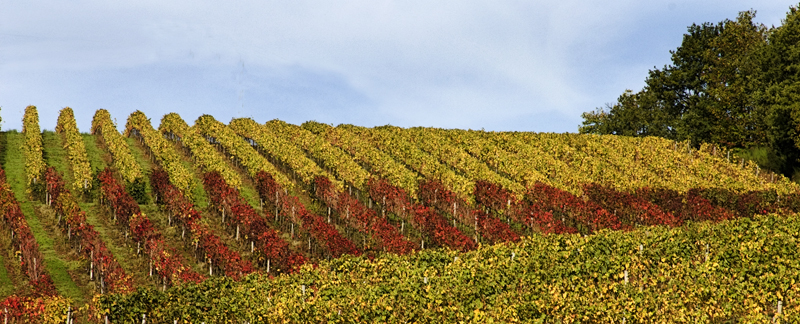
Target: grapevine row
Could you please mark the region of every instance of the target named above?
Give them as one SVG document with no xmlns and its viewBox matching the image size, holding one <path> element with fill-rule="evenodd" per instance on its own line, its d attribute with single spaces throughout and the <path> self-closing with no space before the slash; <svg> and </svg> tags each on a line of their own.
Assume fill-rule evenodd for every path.
<svg viewBox="0 0 800 324">
<path fill-rule="evenodd" d="M 456 173 L 453 169 L 443 164 L 436 158 L 421 149 L 412 142 L 398 134 L 402 131 L 398 127 L 388 126 L 383 126 L 370 129 L 358 127 L 348 127 L 354 132 L 360 135 L 362 139 L 368 141 L 378 148 L 396 157 L 398 161 L 403 162 L 411 168 L 418 172 L 427 179 L 436 179 L 465 199 L 469 197 L 474 186 L 474 181 Z"/>
<path fill-rule="evenodd" d="M 33 297 L 12 295 L 0 301 L 0 309 L 2 309 L 2 313 L 0 313 L 4 323 L 43 323 L 50 324 L 63 323 L 65 314 L 69 314 L 73 308 L 68 298 L 61 296 L 53 296 Z"/>
<path fill-rule="evenodd" d="M 225 160 L 221 154 L 204 138 L 200 134 L 195 127 L 189 127 L 181 117 L 175 113 L 169 113 L 162 118 L 159 129 L 164 135 L 178 140 L 183 147 L 188 147 L 192 155 L 207 172 L 216 172 L 220 173 L 227 183 L 236 188 L 241 187 L 241 180 L 238 173 Z"/>
<path fill-rule="evenodd" d="M 314 193 L 323 203 L 334 211 L 339 214 L 339 218 L 344 220 L 347 224 L 363 233 L 370 235 L 377 244 L 374 249 L 381 250 L 398 254 L 406 254 L 414 250 L 416 245 L 405 238 L 402 233 L 402 228 L 399 230 L 390 224 L 385 217 L 379 215 L 372 209 L 368 208 L 356 198 L 346 192 L 337 190 L 327 177 L 317 177 L 314 182 Z M 364 250 L 369 249 L 365 245 Z"/>
<path fill-rule="evenodd" d="M 473 156 L 479 159 L 495 170 L 495 172 L 519 183 L 527 188 L 539 182 L 542 182 L 549 185 L 555 185 L 556 181 L 549 179 L 558 176 L 556 173 L 544 174 L 523 161 L 512 157 L 510 153 L 502 149 L 487 139 L 483 138 L 474 132 L 463 130 L 450 130 L 445 133 L 449 138 L 451 142 L 459 146 Z"/>
<path fill-rule="evenodd" d="M 550 152 L 552 158 L 565 162 L 570 170 L 569 176 L 579 178 L 573 182 L 580 183 L 596 182 L 620 188 L 635 188 L 647 185 L 651 186 L 672 188 L 681 191 L 698 186 L 702 182 L 711 183 L 721 180 L 711 175 L 701 181 L 697 178 L 693 177 L 691 167 L 682 165 L 682 161 L 695 160 L 690 154 L 682 154 L 676 151 L 659 153 L 657 160 L 653 160 L 650 153 L 659 150 L 652 146 L 653 142 L 649 140 L 615 138 L 603 136 L 582 138 L 569 135 L 550 136 L 552 134 L 543 134 L 534 138 L 518 134 L 509 134 L 501 133 L 496 136 L 495 142 L 502 138 L 502 145 L 523 158 L 527 155 L 535 155 L 534 151 L 539 152 Z"/>
<path fill-rule="evenodd" d="M 381 206 L 388 211 L 405 218 L 409 220 L 413 226 L 419 229 L 432 239 L 435 244 L 463 251 L 474 250 L 477 246 L 476 241 L 464 235 L 461 230 L 450 224 L 445 217 L 430 208 L 420 204 L 412 203 L 408 194 L 401 188 L 391 185 L 388 181 L 371 179 L 370 183 L 368 184 L 370 197 L 374 200 L 383 202 Z"/>
<path fill-rule="evenodd" d="M 322 137 L 329 142 L 337 146 L 352 155 L 353 159 L 365 166 L 373 175 L 388 180 L 391 184 L 399 187 L 406 191 L 413 198 L 417 196 L 418 175 L 399 162 L 389 155 L 377 149 L 367 142 L 361 139 L 347 127 L 332 127 L 328 125 L 311 121 L 303 124 L 302 127 Z"/>
<path fill-rule="evenodd" d="M 138 205 L 119 183 L 110 169 L 106 168 L 98 176 L 101 187 L 101 201 L 109 210 L 112 214 L 115 222 L 125 229 L 126 235 L 131 234 L 133 239 L 137 242 L 137 255 L 142 250 L 148 255 L 151 266 L 151 277 L 153 268 L 158 273 L 164 286 L 177 284 L 183 282 L 200 282 L 205 278 L 187 267 L 182 257 L 165 244 L 161 234 L 157 231 L 148 217 L 141 212 Z"/>
<path fill-rule="evenodd" d="M 333 194 L 336 198 L 336 202 L 326 201 L 327 205 L 340 215 L 348 225 L 366 234 L 371 235 L 378 245 L 377 249 L 384 248 L 393 252 L 406 253 L 410 247 L 409 242 L 400 237 L 395 228 L 377 216 L 374 212 L 365 208 L 357 199 L 343 195 L 342 184 L 307 157 L 301 148 L 286 140 L 282 135 L 286 135 L 279 128 L 273 133 L 273 127 L 279 126 L 274 123 L 270 127 L 262 126 L 249 119 L 234 119 L 229 126 L 240 135 L 250 139 L 267 154 L 272 156 L 298 175 L 308 185 L 314 184 L 314 178 L 325 178 L 323 191 L 331 191 L 340 194 Z M 296 209 L 305 210 L 296 197 L 291 197 L 285 194 L 286 190 L 279 191 L 280 185 L 273 180 L 271 174 L 259 173 L 257 180 L 262 198 L 273 203 L 279 202 L 285 211 L 291 210 L 296 213 Z M 305 218 L 311 223 L 302 225 L 306 227 L 313 227 L 324 224 L 331 229 L 325 231 L 333 235 L 340 236 L 332 226 L 327 225 L 321 217 L 310 214 Z M 342 208 L 341 202 L 345 203 L 347 207 Z M 310 233 L 314 233 L 314 229 L 310 229 Z"/>
<path fill-rule="evenodd" d="M 416 144 L 419 148 L 446 164 L 459 170 L 464 176 L 473 181 L 483 180 L 498 184 L 519 196 L 523 195 L 526 188 L 518 183 L 500 175 L 494 171 L 490 169 L 488 165 L 479 160 L 460 147 L 454 144 L 444 135 L 442 130 L 430 128 L 417 127 L 408 129 L 385 129 L 410 142 Z"/>
<path fill-rule="evenodd" d="M 254 179 L 261 173 L 271 169 L 276 173 L 270 173 L 275 181 L 287 194 L 292 187 L 292 182 L 282 173 L 278 173 L 273 164 L 262 155 L 252 146 L 253 140 L 246 141 L 236 133 L 236 126 L 244 120 L 232 121 L 230 127 L 218 122 L 209 116 L 204 116 L 197 120 L 195 127 L 201 128 L 206 136 L 220 142 L 226 151 L 230 153 L 231 157 L 239 161 L 249 161 L 256 162 L 255 167 L 248 167 L 252 163 L 245 162 L 241 163 Z M 291 218 L 279 217 L 280 210 L 276 210 L 275 218 L 276 222 L 282 220 L 289 219 L 290 223 L 284 230 L 289 233 L 294 240 L 296 231 L 303 236 L 308 235 L 309 250 L 312 250 L 312 237 L 316 238 L 314 246 L 321 245 L 325 250 L 338 255 L 343 252 L 330 250 L 326 240 L 319 239 L 332 235 L 330 232 L 322 233 L 316 232 L 321 230 L 316 222 L 298 222 L 298 214 L 301 210 L 302 205 L 297 200 L 294 206 L 281 206 L 287 209 L 283 213 L 287 216 L 291 214 Z M 283 263 L 299 264 L 300 261 L 289 260 Z M 274 201 L 275 195 L 261 200 Z M 344 248 L 347 253 L 354 253 L 348 247 L 336 247 Z M 301 225 L 295 232 L 295 223 Z M 286 202 L 284 198 L 277 207 Z M 253 216 L 258 217 L 256 213 L 252 210 Z M 287 269 L 291 269 L 294 265 L 290 265 Z M 316 220 L 316 217 L 308 220 Z M 258 171 L 254 175 L 253 171 Z M 303 206 L 302 211 L 306 211 Z"/>
<path fill-rule="evenodd" d="M 251 141 L 256 149 L 260 150 L 265 156 L 269 156 L 295 174 L 306 185 L 311 187 L 315 177 L 326 177 L 334 186 L 334 190 L 341 191 L 343 183 L 321 168 L 312 160 L 306 156 L 302 148 L 291 142 L 282 129 L 258 124 L 251 119 L 240 118 L 232 120 L 228 127 L 241 136 Z M 297 214 L 301 213 L 302 226 L 315 237 L 324 237 L 331 235 L 337 240 L 349 243 L 345 251 L 331 252 L 335 254 L 347 253 L 351 254 L 355 252 L 355 248 L 350 241 L 345 239 L 336 231 L 334 227 L 325 222 L 323 218 L 308 211 L 299 201 L 297 197 L 293 197 L 287 194 L 287 190 L 278 190 L 280 186 L 274 181 L 272 176 L 265 173 L 258 173 L 257 178 L 260 193 L 263 199 L 270 202 L 284 211 L 285 215 L 291 214 L 293 223 L 297 223 Z M 328 248 L 336 246 L 335 242 L 323 240 Z M 272 124 L 278 126 L 274 120 Z M 276 208 L 276 213 L 280 211 Z M 322 233 L 318 233 L 321 229 Z"/>
<path fill-rule="evenodd" d="M 281 163 L 287 165 L 290 170 L 297 175 L 302 182 L 306 184 L 312 183 L 314 178 L 318 176 L 324 176 L 329 178 L 338 188 L 342 187 L 341 183 L 324 171 L 315 163 L 305 156 L 304 152 L 287 138 L 282 137 L 277 133 L 273 133 L 271 129 L 263 126 L 248 118 L 238 118 L 232 120 L 228 127 L 239 135 L 251 141 L 255 144 L 255 148 L 273 157 Z"/>
<path fill-rule="evenodd" d="M 183 165 L 180 157 L 173 147 L 171 143 L 152 127 L 150 121 L 142 112 L 137 110 L 129 116 L 126 125 L 125 135 L 139 138 L 150 152 L 157 160 L 161 166 L 169 175 L 170 180 L 187 198 L 191 196 L 192 175 Z"/>
<path fill-rule="evenodd" d="M 306 129 L 277 120 L 266 122 L 266 126 L 274 135 L 268 138 L 263 137 L 255 143 L 274 141 L 278 141 L 283 138 L 291 138 L 297 140 L 298 145 L 283 141 L 282 146 L 290 148 L 268 151 L 272 154 L 281 157 L 302 154 L 300 146 L 308 152 L 310 156 L 324 164 L 332 173 L 336 173 L 343 180 L 354 188 L 364 192 L 368 191 L 369 174 L 346 152 Z M 326 173 L 319 176 L 328 179 L 315 181 L 317 188 L 323 188 L 316 191 L 322 195 L 317 197 L 330 208 L 349 226 L 373 237 L 374 241 L 379 244 L 378 249 L 383 247 L 390 251 L 404 253 L 410 249 L 409 242 L 399 237 L 396 229 L 384 219 L 379 218 L 375 211 L 367 208 L 350 194 L 345 194 L 340 186 L 328 187 L 334 183 L 338 183 L 336 179 Z M 305 164 L 314 164 L 313 160 L 307 159 L 301 161 Z M 252 134 L 242 132 L 241 135 L 246 136 Z"/>
<path fill-rule="evenodd" d="M 310 155 L 320 166 L 324 166 L 331 173 L 335 173 L 337 178 L 359 190 L 365 191 L 370 174 L 362 167 L 346 152 L 317 135 L 306 129 L 276 119 L 266 123 L 266 127 L 276 134 L 277 138 L 286 139 L 292 139 L 293 145 L 298 145 Z"/>
<path fill-rule="evenodd" d="M 471 190 L 472 182 L 488 178 L 518 193 L 522 191 L 522 186 L 499 175 L 492 171 L 482 162 L 476 159 L 460 148 L 450 143 L 448 139 L 440 135 L 434 130 L 421 128 L 406 130 L 394 127 L 382 127 L 363 132 L 379 147 L 397 155 L 403 161 L 424 175 L 428 180 L 420 183 L 420 198 L 426 206 L 435 207 L 439 213 L 449 213 L 470 231 L 475 231 L 476 241 L 479 232 L 491 241 L 501 241 L 517 237 L 513 230 L 496 218 L 483 212 L 470 210 L 469 203 L 463 197 L 473 197 Z M 453 192 L 438 179 L 449 179 L 452 187 L 459 188 L 468 193 L 459 195 Z M 449 167 L 457 168 L 466 178 L 452 171 Z M 440 164 L 437 160 L 445 161 L 447 165 Z M 431 171 L 424 170 L 429 166 Z M 422 192 L 425 188 L 430 192 Z M 458 206 L 462 207 L 460 212 Z"/>
<path fill-rule="evenodd" d="M 341 182 L 322 169 L 312 160 L 305 156 L 303 149 L 286 139 L 295 138 L 288 133 L 281 121 L 272 121 L 265 126 L 258 124 L 251 119 L 240 118 L 232 121 L 228 126 L 241 136 L 249 139 L 266 154 L 271 156 L 297 175 L 307 186 L 313 186 L 315 178 L 326 178 L 326 189 L 341 194 L 343 187 Z M 330 252 L 337 254 L 347 253 L 352 254 L 356 251 L 351 242 L 343 237 L 321 217 L 307 211 L 297 198 L 289 195 L 273 179 L 271 174 L 259 173 L 256 178 L 262 198 L 283 209 L 284 213 L 291 213 L 293 220 L 298 212 L 302 212 L 303 227 L 316 237 L 332 235 L 335 240 L 348 243 L 344 251 Z M 379 244 L 378 248 L 384 247 L 388 250 L 405 252 L 406 241 L 395 236 L 396 230 L 383 220 L 378 220 L 375 213 L 364 208 L 357 200 L 350 197 L 344 198 L 346 202 L 350 202 L 353 206 L 348 205 L 343 211 L 337 203 L 332 202 L 327 205 L 339 214 L 349 226 L 371 236 Z M 339 243 L 324 240 L 329 248 L 334 247 Z M 372 227 L 386 229 L 371 232 Z M 369 249 L 365 241 L 365 249 Z"/>
<path fill-rule="evenodd" d="M 683 192 L 695 188 L 724 187 L 739 192 L 767 189 L 776 190 L 781 196 L 798 191 L 798 186 L 782 176 L 771 177 L 765 172 L 760 172 L 753 162 L 743 163 L 732 163 L 730 153 L 709 144 L 702 144 L 699 149 L 695 149 L 687 142 L 676 142 L 656 137 L 638 138 L 631 138 L 616 136 L 585 136 L 574 134 L 540 134 L 517 132 L 519 133 L 500 133 L 493 136 L 495 142 L 510 150 L 518 150 L 530 156 L 534 151 L 545 152 L 569 166 L 570 173 L 565 175 L 576 177 L 575 181 L 583 183 L 596 182 L 627 191 L 646 186 L 666 188 Z"/>
<path fill-rule="evenodd" d="M 739 193 L 723 189 L 693 189 L 683 193 L 669 189 L 640 188 L 632 193 L 617 190 L 613 188 L 597 184 L 587 184 L 583 186 L 583 196 L 576 196 L 571 193 L 543 183 L 538 183 L 529 189 L 524 200 L 516 200 L 511 192 L 491 183 L 480 181 L 476 184 L 475 195 L 478 204 L 493 213 L 507 216 L 519 223 L 538 229 L 543 233 L 580 233 L 589 234 L 601 229 L 628 230 L 637 226 L 650 226 L 655 225 L 678 226 L 687 221 L 719 221 L 768 213 L 788 211 L 793 212 L 800 211 L 800 195 L 796 194 L 784 196 L 781 200 L 775 191 L 754 191 Z"/>
<path fill-rule="evenodd" d="M 220 239 L 217 235 L 213 234 L 209 227 L 200 221 L 201 216 L 192 203 L 188 201 L 178 188 L 170 182 L 168 174 L 163 169 L 154 169 L 150 176 L 152 188 L 157 201 L 164 206 L 169 215 L 169 223 L 172 224 L 173 219 L 182 226 L 184 232 L 188 228 L 191 235 L 189 239 L 195 244 L 195 248 L 201 252 L 203 260 L 207 260 L 209 264 L 209 276 L 213 275 L 213 267 L 221 268 L 226 276 L 237 279 L 254 271 L 250 262 L 242 259 L 240 254 L 229 249 Z"/>
<path fill-rule="evenodd" d="M 583 184 L 595 182 L 604 183 L 615 183 L 621 180 L 612 177 L 616 175 L 613 171 L 614 166 L 610 165 L 604 160 L 596 160 L 591 157 L 585 157 L 581 154 L 592 154 L 592 147 L 586 147 L 579 149 L 575 149 L 556 147 L 546 148 L 536 146 L 537 143 L 528 143 L 506 133 L 492 133 L 489 137 L 485 134 L 476 132 L 468 132 L 472 136 L 481 136 L 509 154 L 511 158 L 519 160 L 529 168 L 535 169 L 547 177 L 552 184 L 568 191 L 577 193 Z M 592 165 L 588 170 L 584 165 Z"/>
<path fill-rule="evenodd" d="M 440 215 L 445 209 L 441 208 L 436 212 L 425 207 L 412 204 L 405 193 L 405 188 L 399 188 L 382 181 L 372 181 L 368 187 L 370 192 L 374 193 L 372 199 L 386 206 L 386 198 L 388 194 L 390 202 L 388 210 L 406 219 L 413 225 L 429 235 L 437 243 L 460 249 L 470 249 L 474 247 L 456 227 L 451 225 Z M 453 216 L 463 224 L 468 225 L 467 230 L 478 231 L 479 227 L 485 229 L 484 233 L 489 234 L 491 240 L 497 240 L 512 239 L 515 235 L 506 225 L 502 225 L 494 219 L 485 215 L 474 215 L 470 212 L 460 212 Z M 389 164 L 396 163 L 391 157 L 360 142 L 364 141 L 354 136 L 352 127 L 344 127 L 330 128 L 323 124 L 307 123 L 305 127 L 315 130 L 320 133 L 331 134 L 336 130 L 345 137 L 352 134 L 347 143 L 342 147 L 359 147 L 354 153 L 363 152 L 368 153 L 361 156 L 371 161 L 370 157 L 377 157 L 373 160 L 385 161 Z M 412 144 L 401 138 L 385 136 L 381 143 L 402 146 L 396 150 L 405 152 L 407 157 L 422 156 L 415 165 L 438 164 L 443 171 L 455 177 L 460 177 L 451 170 L 433 159 L 424 152 L 410 148 Z M 398 197 L 399 202 L 392 204 L 393 197 Z M 412 189 L 417 192 L 416 184 Z M 406 169 L 401 164 L 398 168 Z M 391 149 L 384 145 L 383 149 Z M 473 226 L 476 221 L 481 223 Z M 461 206 L 467 206 L 465 201 Z"/>
<path fill-rule="evenodd" d="M 352 131 L 382 150 L 393 154 L 428 179 L 439 179 L 459 192 L 460 197 L 469 197 L 469 192 L 466 188 L 473 185 L 471 181 L 457 174 L 450 168 L 444 165 L 427 153 L 421 150 L 409 141 L 395 134 L 399 129 L 388 126 L 368 130 L 363 128 L 347 127 Z M 393 186 L 384 180 L 374 180 L 368 185 L 371 197 L 376 201 L 382 200 L 386 197 L 397 197 L 390 200 L 398 199 L 403 202 L 399 206 L 388 210 L 401 216 L 409 210 L 412 216 L 412 224 L 419 228 L 424 232 L 437 244 L 461 250 L 470 250 L 476 247 L 475 242 L 467 237 L 457 228 L 449 223 L 442 215 L 427 207 L 411 203 L 410 196 L 401 188 Z M 472 225 L 472 220 L 467 220 L 460 218 L 462 222 Z"/>
<path fill-rule="evenodd" d="M 218 172 L 209 172 L 204 174 L 204 187 L 211 200 L 211 207 L 221 214 L 223 223 L 225 223 L 226 216 L 236 228 L 236 238 L 244 237 L 245 241 L 250 241 L 251 251 L 258 254 L 257 258 L 258 262 L 266 267 L 268 272 L 273 268 L 277 268 L 277 272 L 292 272 L 299 266 L 306 262 L 302 255 L 292 252 L 289 248 L 289 244 L 281 238 L 277 232 L 269 227 L 265 219 L 259 215 L 250 205 L 246 203 L 237 190 L 228 185 Z"/>
<path fill-rule="evenodd" d="M 463 223 L 469 225 L 468 229 L 470 230 L 477 231 L 479 227 L 483 229 L 482 233 L 489 234 L 491 240 L 500 240 L 511 239 L 518 236 L 509 229 L 507 225 L 501 223 L 485 214 L 475 215 L 469 211 L 465 213 L 464 211 L 454 213 L 454 217 Z M 397 147 L 397 150 L 408 153 L 407 155 L 425 156 L 425 153 L 408 148 L 412 145 L 404 138 L 395 137 L 390 139 L 393 147 L 399 145 L 404 147 Z M 432 222 L 435 218 L 438 223 L 444 223 L 440 216 L 436 216 L 430 215 L 425 223 L 430 227 L 435 227 Z M 410 202 L 403 206 L 391 209 L 390 210 L 401 215 L 405 215 L 406 213 L 403 207 L 411 207 Z M 291 127 L 282 124 L 285 124 L 278 121 L 271 121 L 266 125 L 270 125 L 274 128 L 283 127 L 285 130 Z M 447 208 L 436 208 L 439 213 L 447 211 L 454 211 L 449 207 L 458 205 L 455 200 L 447 203 L 448 204 Z M 297 131 L 291 133 L 287 130 L 286 135 L 293 135 L 292 138 L 302 138 L 305 136 L 299 136 Z M 421 165 L 426 163 L 439 163 L 428 158 L 421 158 L 424 162 L 418 163 Z M 468 206 L 466 202 L 460 199 L 462 208 Z M 381 196 L 380 200 L 376 197 L 372 197 L 377 201 L 385 200 L 385 197 Z M 410 219 L 412 224 L 419 225 L 421 224 Z M 420 185 L 420 195 L 424 194 L 421 191 L 423 187 Z M 475 224 L 473 229 L 473 222 L 480 222 L 481 224 Z M 432 211 L 426 210 L 425 213 L 431 214 Z M 339 161 L 349 161 L 346 159 L 339 159 Z M 435 199 L 432 199 L 428 202 L 433 203 Z M 443 200 L 437 206 L 441 207 Z M 373 181 L 372 183 L 381 183 L 379 182 Z M 453 240 L 450 244 L 455 244 Z M 339 162 L 339 164 L 344 164 L 343 162 Z M 449 174 L 454 175 L 451 171 Z M 430 194 L 429 197 L 433 197 Z"/>
<path fill-rule="evenodd" d="M 272 176 L 262 171 L 256 175 L 256 186 L 262 199 L 267 201 L 277 207 L 276 211 L 282 212 L 286 215 L 291 215 L 294 223 L 297 223 L 296 218 L 300 219 L 303 228 L 310 233 L 318 241 L 322 242 L 333 258 L 337 258 L 345 254 L 356 255 L 360 255 L 361 251 L 349 240 L 341 235 L 331 223 L 329 218 L 327 222 L 324 218 L 307 210 L 297 197 L 288 195 Z"/>
<path fill-rule="evenodd" d="M 53 296 L 57 295 L 56 289 L 51 278 L 45 269 L 43 256 L 39 250 L 39 246 L 31 231 L 11 188 L 7 181 L 4 170 L 0 168 L 0 212 L 6 230 L 10 232 L 12 245 L 15 251 L 20 251 L 19 258 L 24 275 L 29 278 L 29 283 L 32 288 L 35 296 Z"/>
<path fill-rule="evenodd" d="M 254 177 L 260 170 L 275 175 L 277 182 L 287 189 L 292 189 L 294 186 L 290 179 L 281 173 L 264 157 L 260 154 L 249 144 L 232 130 L 209 115 L 203 115 L 197 119 L 194 126 L 200 134 L 213 143 L 219 143 L 230 156 L 243 166 L 250 176 Z"/>
<path fill-rule="evenodd" d="M 92 123 L 92 134 L 99 135 L 112 155 L 115 167 L 127 183 L 133 183 L 138 179 L 142 179 L 142 172 L 140 167 L 134 159 L 127 142 L 123 136 L 118 132 L 115 123 L 112 122 L 110 114 L 104 109 L 98 109 L 94 115 Z"/>
<path fill-rule="evenodd" d="M 23 133 L 25 136 L 25 144 L 22 148 L 25 158 L 25 172 L 27 176 L 27 183 L 30 191 L 31 186 L 36 184 L 41 181 L 41 176 L 46 166 L 42 156 L 43 144 L 39 124 L 38 112 L 35 106 L 27 106 L 23 118 Z"/>
<path fill-rule="evenodd" d="M 66 235 L 71 246 L 79 255 L 89 260 L 90 264 L 89 276 L 91 280 L 95 280 L 95 272 L 99 281 L 100 293 L 125 293 L 133 291 L 132 278 L 126 274 L 93 227 L 87 222 L 85 212 L 81 210 L 76 200 L 67 189 L 62 177 L 52 166 L 45 171 L 46 189 L 46 201 L 55 211 L 58 216 L 58 224 Z"/>
<path fill-rule="evenodd" d="M 5 230 L 10 231 L 12 249 L 18 251 L 17 255 L 24 275 L 28 278 L 28 284 L 32 289 L 33 296 L 21 296 L 13 295 L 6 298 L 0 302 L 2 309 L 2 317 L 4 322 L 30 322 L 53 323 L 60 320 L 70 307 L 70 302 L 65 298 L 58 295 L 56 288 L 52 279 L 45 270 L 44 259 L 39 249 L 38 243 L 34 237 L 10 186 L 6 178 L 5 170 L 0 167 L 0 213 Z M 38 113 L 35 106 L 27 106 L 23 118 L 23 132 L 25 136 L 24 146 L 21 148 L 25 157 L 25 169 L 28 192 L 31 192 L 31 186 L 41 185 L 42 175 L 46 166 L 42 156 L 42 140 L 38 120 Z"/>
<path fill-rule="evenodd" d="M 87 155 L 83 139 L 78 130 L 72 108 L 66 107 L 61 110 L 57 121 L 56 132 L 62 135 L 64 148 L 67 152 L 69 160 L 69 164 L 72 170 L 73 178 L 72 188 L 79 191 L 83 191 L 91 189 L 92 183 L 92 170 Z"/>
<path fill-rule="evenodd" d="M 384 255 L 372 260 L 343 258 L 304 269 L 297 275 L 235 283 L 221 279 L 192 288 L 142 292 L 116 299 L 104 298 L 101 304 L 140 305 L 142 300 L 156 300 L 144 308 L 120 308 L 112 318 L 145 314 L 154 320 L 171 321 L 175 313 L 195 313 L 212 298 L 225 302 L 202 309 L 195 321 L 232 321 L 377 322 L 586 322 L 599 323 L 640 322 L 654 323 L 739 321 L 759 323 L 788 322 L 800 315 L 800 278 L 797 271 L 800 250 L 796 249 L 797 234 L 800 230 L 800 215 L 770 215 L 716 223 L 691 223 L 680 229 L 665 227 L 649 227 L 628 232 L 604 231 L 592 236 L 554 235 L 525 237 L 519 243 L 496 245 L 467 253 L 439 250 L 405 256 Z M 397 292 L 396 298 L 386 298 L 386 291 Z M 232 289 L 218 290 L 220 285 L 232 285 Z M 215 292 L 210 296 L 199 292 Z"/>
<path fill-rule="evenodd" d="M 508 224 L 503 222 L 495 216 L 480 210 L 474 210 L 470 208 L 469 204 L 453 192 L 444 187 L 439 181 L 429 180 L 420 183 L 419 188 L 420 196 L 420 200 L 423 205 L 434 208 L 440 213 L 449 213 L 460 220 L 462 224 L 470 224 L 474 222 L 473 228 L 475 235 L 487 240 L 490 243 L 496 243 L 510 241 L 518 241 L 520 237 Z M 482 181 L 477 181 L 476 187 L 480 185 Z M 479 194 L 475 193 L 476 200 L 478 200 Z"/>
</svg>

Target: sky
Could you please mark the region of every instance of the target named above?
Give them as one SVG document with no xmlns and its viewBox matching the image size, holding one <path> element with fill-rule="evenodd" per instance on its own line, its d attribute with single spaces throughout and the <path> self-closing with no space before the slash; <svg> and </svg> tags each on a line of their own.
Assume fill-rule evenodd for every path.
<svg viewBox="0 0 800 324">
<path fill-rule="evenodd" d="M 232 118 L 249 117 L 261 123 L 277 118 L 297 125 L 309 120 L 332 124 L 419 126 L 506 131 L 577 132 L 582 113 L 614 102 L 625 89 L 640 90 L 649 70 L 670 64 L 670 51 L 678 47 L 689 25 L 735 19 L 739 11 L 756 9 L 756 22 L 777 27 L 795 2 L 767 0 L 678 0 L 542 1 L 411 1 L 200 1 L 21 1 L 0 0 L 0 114 L 3 130 L 20 129 L 25 106 L 37 105 L 42 129 L 54 129 L 60 108 L 69 106 L 74 110 L 80 131 L 88 133 L 95 110 L 107 109 L 122 129 L 130 113 L 141 109 L 157 128 L 163 115 L 177 111 L 189 125 L 206 113 L 227 124 Z"/>
</svg>

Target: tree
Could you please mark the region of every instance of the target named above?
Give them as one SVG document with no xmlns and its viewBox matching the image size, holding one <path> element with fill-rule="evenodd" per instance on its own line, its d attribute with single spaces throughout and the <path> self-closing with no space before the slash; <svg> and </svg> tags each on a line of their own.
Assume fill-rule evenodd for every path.
<svg viewBox="0 0 800 324">
<path fill-rule="evenodd" d="M 616 104 L 612 105 L 608 104 L 605 108 L 599 108 L 592 112 L 586 112 L 582 114 L 584 121 L 579 133 L 604 134 L 610 134 L 628 136 L 649 136 L 674 137 L 674 130 L 668 125 L 672 123 L 667 120 L 669 116 L 660 109 L 654 109 L 657 104 L 652 92 L 644 92 L 634 93 L 630 90 L 626 90 L 618 99 Z"/>
<path fill-rule="evenodd" d="M 753 23 L 755 11 L 740 12 L 736 21 L 727 20 L 722 24 L 720 34 L 709 40 L 709 44 L 703 53 L 707 63 L 700 78 L 706 86 L 704 105 L 689 113 L 687 129 L 697 129 L 699 123 L 708 124 L 711 126 L 702 129 L 707 133 L 696 133 L 695 139 L 733 147 L 752 147 L 766 144 L 766 134 L 752 94 L 762 87 L 758 55 L 766 45 L 768 29 L 764 26 Z"/>
<path fill-rule="evenodd" d="M 749 147 L 763 144 L 765 140 L 765 130 L 758 122 L 754 101 L 750 94 L 759 88 L 759 65 L 754 62 L 754 56 L 766 43 L 767 28 L 753 22 L 755 11 L 743 11 L 735 21 L 726 20 L 717 24 L 706 23 L 689 27 L 680 47 L 672 52 L 672 65 L 650 71 L 643 90 L 635 94 L 628 90 L 612 105 L 583 114 L 584 121 L 580 133 L 614 134 L 633 136 L 659 136 L 679 140 L 689 139 L 694 143 L 711 142 L 730 147 Z"/>
<path fill-rule="evenodd" d="M 766 47 L 760 53 L 760 63 L 761 75 L 760 82 L 764 85 L 762 89 L 754 93 L 755 100 L 761 111 L 764 122 L 766 136 L 770 146 L 780 153 L 788 163 L 784 170 L 785 175 L 793 172 L 800 156 L 800 103 L 800 12 L 797 7 L 792 7 L 780 27 L 771 30 Z"/>
<path fill-rule="evenodd" d="M 741 156 L 755 161 L 763 167 L 800 179 L 800 11 L 793 6 L 782 25 L 768 30 L 764 25 L 754 23 L 755 11 L 740 12 L 736 20 L 725 20 L 716 24 L 707 23 L 689 26 L 680 46 L 672 53 L 672 63 L 660 69 L 650 70 L 642 91 L 635 93 L 628 90 L 613 104 L 583 114 L 583 124 L 579 129 L 580 133 L 611 134 L 630 136 L 658 136 L 678 140 L 689 140 L 696 145 L 706 142 L 731 148 Z"/>
</svg>

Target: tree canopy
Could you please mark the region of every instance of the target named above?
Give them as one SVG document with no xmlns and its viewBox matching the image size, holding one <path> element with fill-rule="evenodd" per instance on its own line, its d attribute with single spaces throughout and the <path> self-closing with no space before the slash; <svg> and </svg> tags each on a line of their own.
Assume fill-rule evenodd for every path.
<svg viewBox="0 0 800 324">
<path fill-rule="evenodd" d="M 762 152 L 766 156 L 757 162 L 765 167 L 789 175 L 800 169 L 800 47 L 800 14 L 797 7 L 791 7 L 781 26 L 769 28 L 754 22 L 756 11 L 741 11 L 736 19 L 713 23 L 694 24 L 689 26 L 680 46 L 672 52 L 671 64 L 650 70 L 643 89 L 637 93 L 627 89 L 614 103 L 583 114 L 583 124 L 579 129 L 580 133 L 609 134 L 628 136 L 656 136 L 679 140 L 689 140 L 696 145 L 706 142 L 745 152 Z"/>
</svg>

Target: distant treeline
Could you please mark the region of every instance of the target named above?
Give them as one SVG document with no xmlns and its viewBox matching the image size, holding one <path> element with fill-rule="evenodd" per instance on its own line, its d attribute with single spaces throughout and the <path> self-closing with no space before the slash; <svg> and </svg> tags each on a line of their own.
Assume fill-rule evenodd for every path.
<svg viewBox="0 0 800 324">
<path fill-rule="evenodd" d="M 733 149 L 742 157 L 754 160 L 761 166 L 800 180 L 800 63 L 800 9 L 792 6 L 779 27 L 768 27 L 754 22 L 755 10 L 740 12 L 736 19 L 690 26 L 680 46 L 672 53 L 672 64 L 650 70 L 644 88 L 637 93 L 627 89 L 614 103 L 583 114 L 583 125 L 579 128 L 580 133 L 611 134 L 630 136 L 656 136 L 679 140 L 690 140 L 695 146 L 703 142 L 713 143 Z"/>
</svg>

